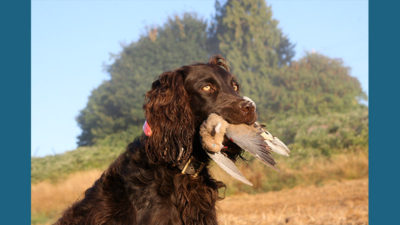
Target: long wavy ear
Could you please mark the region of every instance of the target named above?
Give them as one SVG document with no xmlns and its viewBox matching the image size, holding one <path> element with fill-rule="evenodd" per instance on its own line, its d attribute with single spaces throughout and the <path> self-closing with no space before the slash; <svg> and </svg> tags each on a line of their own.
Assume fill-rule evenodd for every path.
<svg viewBox="0 0 400 225">
<path fill-rule="evenodd" d="M 152 131 L 152 135 L 146 140 L 146 151 L 149 158 L 154 162 L 162 162 L 170 164 L 178 164 L 189 159 L 192 152 L 193 137 L 195 132 L 193 117 L 189 101 L 189 97 L 184 87 L 184 82 L 185 76 L 184 71 L 180 70 L 170 72 L 166 72 L 160 75 L 159 79 L 153 82 L 151 90 L 147 92 L 144 107 L 147 121 Z"/>
</svg>

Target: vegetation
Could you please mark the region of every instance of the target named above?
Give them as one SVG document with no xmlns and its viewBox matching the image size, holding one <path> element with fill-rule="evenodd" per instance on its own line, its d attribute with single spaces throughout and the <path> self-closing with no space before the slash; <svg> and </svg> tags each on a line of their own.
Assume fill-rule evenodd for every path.
<svg viewBox="0 0 400 225">
<path fill-rule="evenodd" d="M 151 28 L 137 41 L 123 47 L 122 51 L 115 56 L 115 61 L 106 68 L 111 77 L 93 90 L 86 106 L 77 117 L 77 121 L 82 130 L 78 140 L 79 148 L 63 154 L 32 159 L 31 169 L 32 185 L 33 206 L 35 202 L 43 207 L 33 208 L 32 224 L 41 224 L 48 221 L 81 193 L 125 148 L 127 144 L 142 132 L 141 128 L 145 119 L 142 107 L 145 92 L 149 89 L 152 81 L 164 71 L 171 70 L 182 65 L 206 61 L 211 54 L 219 53 L 227 58 L 233 72 L 240 81 L 242 93 L 256 101 L 260 122 L 265 123 L 269 131 L 287 143 L 292 152 L 290 158 L 280 157 L 276 159 L 281 172 L 273 171 L 248 155 L 245 155 L 246 161 L 239 164 L 240 170 L 254 183 L 254 187 L 250 188 L 234 180 L 216 167 L 212 167 L 214 175 L 228 184 L 227 195 L 241 192 L 254 193 L 284 189 L 300 185 L 319 185 L 329 180 L 364 178 L 368 176 L 368 108 L 359 101 L 367 99 L 358 80 L 350 75 L 350 68 L 346 67 L 340 59 L 333 59 L 317 53 L 309 53 L 297 60 L 293 60 L 295 53 L 293 44 L 278 26 L 279 22 L 272 17 L 272 9 L 262 0 L 246 0 L 238 1 L 228 0 L 223 3 L 216 1 L 216 13 L 208 27 L 206 21 L 188 13 L 169 18 L 165 24 Z M 66 193 L 69 199 L 52 201 L 54 193 Z M 42 205 L 46 202 L 63 202 L 61 206 Z M 71 177 L 77 177 L 72 184 L 66 184 Z M 79 190 L 65 191 L 79 185 Z"/>
<path fill-rule="evenodd" d="M 195 62 L 205 62 L 208 58 L 206 47 L 206 22 L 190 14 L 186 13 L 179 17 L 177 16 L 169 19 L 163 26 L 156 27 L 148 30 L 147 34 L 142 36 L 138 41 L 125 46 L 120 54 L 114 56 L 116 61 L 106 69 L 110 75 L 110 80 L 105 81 L 97 88 L 93 90 L 86 107 L 80 113 L 77 120 L 82 132 L 78 139 L 79 146 L 85 146 L 92 145 L 99 140 L 106 138 L 109 135 L 135 127 L 141 127 L 144 121 L 144 114 L 142 108 L 145 92 L 149 90 L 154 79 L 163 72 L 188 64 Z"/>
<path fill-rule="evenodd" d="M 278 26 L 279 22 L 272 17 L 272 9 L 262 0 L 228 0 L 223 3 L 216 1 L 216 13 L 208 28 L 206 21 L 188 13 L 170 18 L 165 24 L 151 28 L 137 41 L 125 46 L 119 54 L 114 55 L 115 61 L 106 68 L 111 77 L 93 90 L 86 106 L 78 115 L 77 122 L 83 131 L 78 138 L 78 149 L 63 154 L 31 159 L 32 201 L 32 224 L 51 224 L 67 206 L 82 196 L 83 191 L 94 183 L 100 174 L 125 148 L 134 138 L 142 133 L 142 125 L 145 119 L 142 107 L 145 92 L 149 89 L 152 81 L 164 71 L 171 70 L 182 65 L 206 61 L 211 54 L 219 53 L 226 57 L 234 74 L 238 77 L 243 94 L 255 100 L 260 122 L 266 124 L 268 130 L 286 143 L 292 151 L 290 157 L 276 156 L 280 172 L 274 171 L 249 155 L 245 154 L 246 160 L 237 163 L 240 170 L 255 186 L 250 187 L 233 179 L 217 166 L 211 165 L 213 176 L 227 184 L 226 196 L 238 193 L 257 193 L 309 185 L 319 186 L 331 180 L 362 179 L 363 190 L 367 187 L 365 179 L 368 175 L 368 108 L 359 101 L 367 99 L 358 80 L 350 75 L 350 68 L 346 67 L 340 59 L 333 59 L 317 53 L 309 53 L 295 61 L 294 45 Z M 316 202 L 311 198 L 316 196 L 314 192 L 322 189 L 311 188 L 310 196 L 302 198 L 294 189 L 290 199 L 293 205 L 288 205 L 286 190 L 277 195 L 260 194 L 270 201 L 273 196 L 283 196 L 284 200 L 276 200 L 276 206 L 272 207 L 266 219 L 264 214 L 245 219 L 251 221 L 267 220 L 273 223 L 283 223 L 282 212 L 289 216 L 284 221 L 292 220 L 299 224 L 313 224 L 321 219 L 326 222 L 333 204 L 337 204 L 342 216 L 331 216 L 332 223 L 351 221 L 362 224 L 366 219 L 366 210 L 348 212 L 347 206 L 343 206 L 344 200 L 336 201 L 329 199 L 328 213 L 322 214 L 319 204 L 317 214 L 313 213 Z M 344 190 L 348 193 L 346 202 L 360 204 L 350 198 L 356 193 L 366 199 L 366 192 L 359 193 L 360 182 L 356 181 L 351 188 L 331 186 L 317 198 L 323 199 L 337 192 L 335 199 L 341 198 Z M 230 224 L 246 215 L 235 216 L 221 212 L 220 221 Z M 299 207 L 302 203 L 308 211 L 299 215 Z M 224 207 L 229 211 L 238 214 L 237 208 Z M 279 212 L 273 210 L 284 205 Z M 244 203 L 239 203 L 241 211 Z"/>
<path fill-rule="evenodd" d="M 366 98 L 357 79 L 350 76 L 350 69 L 344 66 L 340 59 L 333 59 L 313 52 L 294 62 L 294 46 L 278 26 L 279 22 L 272 17 L 272 11 L 263 0 L 249 0 L 237 1 L 229 0 L 222 3 L 216 1 L 216 12 L 208 29 L 206 21 L 188 13 L 170 18 L 165 24 L 149 29 L 139 40 L 124 47 L 121 53 L 115 55 L 115 62 L 107 67 L 110 78 L 93 91 L 86 106 L 80 113 L 77 120 L 82 132 L 78 138 L 78 146 L 92 146 L 111 135 L 132 129 L 139 129 L 142 125 L 145 117 L 142 108 L 145 93 L 150 87 L 152 81 L 164 71 L 171 70 L 182 65 L 206 61 L 211 54 L 219 53 L 226 57 L 234 74 L 239 78 L 242 94 L 252 98 L 257 104 L 261 122 L 281 121 L 294 116 L 301 120 L 314 115 L 324 116 L 333 112 L 344 113 L 364 107 L 358 101 Z"/>
<path fill-rule="evenodd" d="M 368 137 L 368 116 L 367 107 L 359 103 L 361 99 L 366 99 L 366 94 L 362 91 L 359 81 L 350 75 L 350 68 L 346 67 L 340 59 L 334 59 L 315 53 L 309 53 L 297 61 L 293 61 L 294 46 L 278 26 L 279 22 L 272 17 L 272 9 L 262 0 L 248 0 L 238 1 L 228 0 L 223 3 L 216 1 L 216 13 L 208 28 L 206 21 L 188 13 L 172 17 L 163 25 L 151 28 L 137 41 L 123 47 L 123 51 L 115 56 L 115 62 L 107 67 L 110 78 L 93 91 L 86 106 L 80 113 L 76 120 L 83 131 L 78 138 L 79 149 L 60 155 L 39 158 L 32 158 L 32 182 L 48 179 L 54 180 L 72 172 L 97 168 L 105 168 L 118 154 L 124 150 L 126 145 L 141 133 L 141 127 L 145 119 L 142 107 L 145 92 L 149 89 L 152 81 L 164 71 L 173 69 L 182 65 L 200 61 L 204 62 L 211 54 L 220 53 L 226 57 L 231 65 L 232 71 L 240 80 L 242 92 L 256 101 L 260 121 L 267 124 L 269 130 L 288 144 L 293 151 L 291 158 L 292 167 L 311 157 L 325 157 L 359 149 L 367 149 Z"/>
<path fill-rule="evenodd" d="M 114 148 L 110 146 L 94 146 L 92 147 L 80 147 L 75 150 L 56 155 L 37 158 L 35 157 L 31 159 L 31 181 L 33 184 L 43 180 L 49 180 L 54 182 L 62 179 L 71 173 L 96 168 L 105 169 L 124 149 L 123 147 L 119 148 Z"/>
<path fill-rule="evenodd" d="M 237 75 L 240 82 L 242 93 L 252 98 L 256 103 L 268 102 L 269 90 L 273 89 L 272 77 L 276 75 L 280 68 L 290 63 L 294 55 L 294 46 L 282 32 L 278 27 L 278 21 L 272 18 L 272 13 L 271 8 L 266 5 L 264 0 L 256 0 L 236 1 L 230 0 L 222 5 L 217 0 L 216 7 L 216 14 L 214 18 L 213 23 L 209 30 L 209 34 L 210 38 L 208 42 L 211 53 L 220 53 L 227 58 L 231 66 L 232 72 Z M 265 106 L 259 105 L 259 109 L 263 111 Z"/>
<path fill-rule="evenodd" d="M 288 116 L 307 117 L 313 115 L 326 115 L 332 112 L 347 112 L 361 108 L 366 108 L 358 101 L 366 98 L 366 94 L 362 90 L 359 81 L 355 78 L 350 76 L 350 69 L 344 66 L 340 59 L 332 59 L 317 53 L 309 53 L 297 61 L 293 61 L 290 66 L 282 68 L 277 76 L 272 77 L 272 84 L 274 87 L 267 96 L 267 101 L 262 101 L 267 112 L 274 112 L 272 116 L 267 116 L 266 119 L 280 118 L 284 118 Z"/>
<path fill-rule="evenodd" d="M 241 203 L 242 207 L 252 205 L 253 213 L 247 212 L 249 216 L 257 212 L 268 212 L 267 218 L 278 220 L 284 205 L 288 204 L 288 209 L 294 208 L 294 213 L 305 199 L 314 203 L 309 205 L 309 210 L 316 210 L 316 214 L 311 214 L 326 222 L 327 218 L 321 215 L 321 204 L 328 206 L 326 213 L 332 213 L 332 205 L 337 204 L 342 207 L 337 208 L 344 212 L 355 209 L 343 204 L 343 193 L 350 197 L 355 197 L 354 201 L 359 201 L 357 196 L 362 195 L 367 199 L 368 155 L 362 152 L 356 152 L 348 154 L 339 154 L 329 159 L 323 158 L 316 160 L 311 160 L 300 168 L 296 169 L 291 169 L 284 157 L 279 158 L 280 173 L 270 170 L 259 162 L 249 164 L 240 163 L 240 169 L 253 183 L 255 187 L 249 187 L 234 180 L 217 166 L 212 166 L 213 175 L 227 184 L 226 199 L 218 204 L 226 205 L 222 209 L 228 210 L 237 214 L 243 212 L 236 208 L 232 208 L 232 197 L 235 205 Z M 51 183 L 47 180 L 32 185 L 32 224 L 52 224 L 60 215 L 63 210 L 78 198 L 82 197 L 82 193 L 100 176 L 102 170 L 78 171 L 56 183 Z M 273 207 L 268 210 L 264 207 L 258 207 L 260 211 L 254 205 L 267 204 L 279 200 L 279 213 L 274 213 Z M 219 217 L 228 224 L 235 224 L 230 216 L 224 216 L 224 212 L 218 212 Z M 344 183 L 357 182 L 349 190 L 342 184 L 338 184 L 337 180 L 344 180 L 351 179 L 353 181 L 344 181 Z M 264 194 L 257 194 L 264 189 L 271 191 L 290 188 L 294 186 L 301 186 L 294 189 Z M 330 187 L 334 180 L 334 189 L 316 193 L 321 188 Z M 254 220 L 242 214 L 234 219 L 240 218 L 249 222 Z M 283 201 L 282 197 L 293 191 L 296 192 Z M 339 210 L 335 210 L 334 216 L 337 220 Z M 244 195 L 243 191 L 254 194 L 254 196 Z M 293 210 L 289 210 L 285 215 L 289 216 Z M 359 185 L 360 178 L 365 185 Z M 367 204 L 363 203 L 363 207 L 367 208 Z M 236 193 L 242 194 L 229 197 Z M 308 188 L 315 192 L 308 192 Z M 331 199 L 326 202 L 325 197 Z M 303 195 L 307 192 L 307 198 Z M 260 197 L 266 195 L 269 197 Z"/>
<path fill-rule="evenodd" d="M 325 116 L 320 116 L 316 115 L 305 118 L 297 117 L 290 117 L 285 120 L 273 121 L 267 124 L 267 128 L 275 135 L 281 138 L 292 150 L 291 156 L 287 158 L 280 157 L 277 161 L 281 164 L 292 169 L 298 169 L 313 160 L 329 162 L 330 158 L 340 154 L 361 152 L 365 155 L 368 148 L 368 114 L 366 109 L 359 109 L 345 113 L 332 113 Z M 63 154 L 38 158 L 32 158 L 32 165 L 31 174 L 32 184 L 44 180 L 56 181 L 71 173 L 83 170 L 100 169 L 104 169 L 124 150 L 126 146 L 142 130 L 131 129 L 108 136 L 94 146 L 86 146 L 80 147 L 76 150 L 67 152 Z M 256 169 L 261 174 L 275 174 L 267 167 L 263 166 Z M 249 160 L 245 164 L 251 165 L 252 164 L 258 162 L 246 154 L 245 157 Z M 267 191 L 271 189 L 265 187 L 257 191 Z M 277 180 L 278 183 L 284 180 Z"/>
</svg>

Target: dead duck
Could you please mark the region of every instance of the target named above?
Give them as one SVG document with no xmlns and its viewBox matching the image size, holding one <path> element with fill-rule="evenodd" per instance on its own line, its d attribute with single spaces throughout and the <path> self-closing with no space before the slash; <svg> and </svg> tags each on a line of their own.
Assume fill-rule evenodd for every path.
<svg viewBox="0 0 400 225">
<path fill-rule="evenodd" d="M 240 172 L 233 162 L 222 153 L 224 137 L 226 137 L 244 150 L 248 152 L 267 165 L 275 169 L 276 169 L 276 163 L 272 157 L 271 153 L 274 152 L 281 155 L 289 156 L 290 150 L 284 143 L 265 129 L 265 127 L 256 122 L 252 125 L 242 124 L 230 124 L 220 116 L 212 112 L 200 127 L 200 134 L 202 138 L 202 145 L 211 159 L 212 159 L 223 169 L 235 178 L 249 185 L 253 185 Z"/>
</svg>

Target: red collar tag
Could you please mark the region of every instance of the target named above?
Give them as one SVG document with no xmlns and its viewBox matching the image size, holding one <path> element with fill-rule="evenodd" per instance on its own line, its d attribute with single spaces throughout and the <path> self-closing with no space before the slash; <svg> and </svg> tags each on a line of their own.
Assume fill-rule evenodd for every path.
<svg viewBox="0 0 400 225">
<path fill-rule="evenodd" d="M 147 120 L 146 120 L 143 126 L 143 130 L 145 135 L 149 137 L 150 136 L 152 135 L 152 131 L 148 123 L 147 124 Z"/>
</svg>

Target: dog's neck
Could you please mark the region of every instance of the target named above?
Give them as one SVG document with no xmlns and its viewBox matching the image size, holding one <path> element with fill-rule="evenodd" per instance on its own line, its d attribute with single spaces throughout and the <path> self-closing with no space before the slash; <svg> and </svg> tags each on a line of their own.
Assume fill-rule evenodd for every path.
<svg viewBox="0 0 400 225">
<path fill-rule="evenodd" d="M 194 157 L 193 156 L 185 163 L 181 163 L 178 167 L 181 171 L 182 174 L 186 174 L 190 175 L 194 177 L 197 177 L 202 170 L 203 170 L 206 165 L 206 163 L 198 160 Z"/>
<path fill-rule="evenodd" d="M 208 164 L 209 163 L 209 159 L 205 152 L 205 151 L 202 147 L 200 139 L 200 135 L 197 131 L 193 139 L 192 150 L 193 148 L 192 155 L 187 161 L 182 162 L 177 166 L 181 171 L 182 174 L 188 174 L 194 177 L 197 177 L 201 172 Z"/>
<path fill-rule="evenodd" d="M 199 174 L 204 168 L 208 163 L 208 160 L 206 156 L 205 158 L 205 154 L 201 154 L 195 155 L 192 153 L 193 154 L 188 160 L 177 165 L 175 166 L 180 169 L 182 174 L 186 174 L 190 175 L 196 178 Z M 193 144 L 193 152 L 199 152 L 203 153 L 205 150 L 201 147 L 200 140 L 200 136 L 197 131 L 195 136 L 196 136 L 195 140 Z M 145 135 L 145 136 L 149 137 L 153 134 L 151 128 L 147 122 L 148 121 L 145 121 L 143 127 L 143 131 Z M 181 154 L 178 156 L 178 160 L 180 159 L 181 155 Z M 182 153 L 183 148 L 180 152 L 181 153 Z"/>
</svg>

